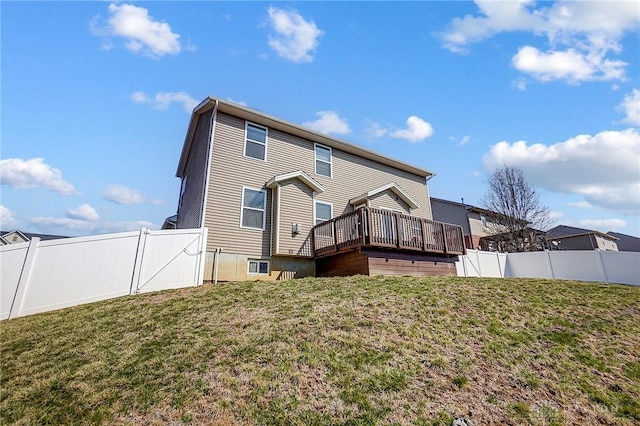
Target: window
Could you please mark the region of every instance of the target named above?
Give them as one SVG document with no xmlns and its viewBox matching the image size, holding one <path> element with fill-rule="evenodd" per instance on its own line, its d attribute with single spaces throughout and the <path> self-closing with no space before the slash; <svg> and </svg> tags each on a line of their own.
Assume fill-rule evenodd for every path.
<svg viewBox="0 0 640 426">
<path fill-rule="evenodd" d="M 316 225 L 323 222 L 330 220 L 332 217 L 332 204 L 324 203 L 316 201 L 315 204 L 315 223 Z"/>
<path fill-rule="evenodd" d="M 246 228 L 264 230 L 265 226 L 266 195 L 265 191 L 243 187 L 241 221 L 241 227 Z"/>
<path fill-rule="evenodd" d="M 187 185 L 187 178 L 186 176 L 182 178 L 182 179 L 180 192 L 178 210 L 179 209 L 181 208 L 183 204 L 183 200 Z"/>
<path fill-rule="evenodd" d="M 316 174 L 325 176 L 330 177 L 332 176 L 332 152 L 331 148 L 325 147 L 321 145 L 315 144 L 315 169 Z"/>
<path fill-rule="evenodd" d="M 482 223 L 482 227 L 486 229 L 487 227 L 487 220 L 485 216 L 481 215 L 480 218 Z"/>
<path fill-rule="evenodd" d="M 246 123 L 246 127 L 245 150 L 244 154 L 246 157 L 250 157 L 266 161 L 267 128 L 248 123 Z"/>
<path fill-rule="evenodd" d="M 258 260 L 249 260 L 248 263 L 248 273 L 251 274 L 260 274 L 264 275 L 269 274 L 269 263 L 268 261 Z"/>
</svg>

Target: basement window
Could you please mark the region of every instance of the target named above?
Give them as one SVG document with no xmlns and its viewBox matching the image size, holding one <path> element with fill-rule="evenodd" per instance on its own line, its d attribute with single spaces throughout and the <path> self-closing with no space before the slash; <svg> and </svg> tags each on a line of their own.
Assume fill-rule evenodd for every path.
<svg viewBox="0 0 640 426">
<path fill-rule="evenodd" d="M 248 273 L 250 274 L 269 275 L 269 262 L 262 260 L 248 260 Z"/>
</svg>

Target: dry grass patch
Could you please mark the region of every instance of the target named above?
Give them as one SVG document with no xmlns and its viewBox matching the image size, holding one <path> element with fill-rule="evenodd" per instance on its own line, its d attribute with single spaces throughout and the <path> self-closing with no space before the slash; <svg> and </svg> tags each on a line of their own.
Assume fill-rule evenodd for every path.
<svg viewBox="0 0 640 426">
<path fill-rule="evenodd" d="M 630 425 L 640 423 L 640 291 L 638 287 L 544 280 L 501 280 L 434 277 L 421 279 L 352 277 L 298 280 L 275 283 L 231 283 L 124 298 L 2 322 L 0 412 L 2 424 L 226 424 L 253 425 L 450 424 L 453 417 L 464 415 L 479 424 L 611 424 Z"/>
</svg>

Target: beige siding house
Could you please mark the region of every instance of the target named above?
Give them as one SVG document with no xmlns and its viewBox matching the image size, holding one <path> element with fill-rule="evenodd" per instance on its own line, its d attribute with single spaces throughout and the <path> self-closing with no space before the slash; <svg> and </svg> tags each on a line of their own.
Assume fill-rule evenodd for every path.
<svg viewBox="0 0 640 426">
<path fill-rule="evenodd" d="M 312 227 L 362 207 L 387 210 L 424 219 L 432 219 L 427 180 L 432 172 L 391 159 L 366 149 L 224 100 L 211 97 L 203 101 L 193 112 L 176 174 L 182 182 L 175 226 L 179 228 L 207 227 L 208 231 L 206 279 L 232 280 L 263 279 L 271 280 L 316 275 Z"/>
</svg>

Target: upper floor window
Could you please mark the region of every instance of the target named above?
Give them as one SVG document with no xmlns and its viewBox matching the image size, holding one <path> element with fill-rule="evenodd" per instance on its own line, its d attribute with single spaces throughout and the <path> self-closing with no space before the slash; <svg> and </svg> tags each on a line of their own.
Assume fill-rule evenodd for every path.
<svg viewBox="0 0 640 426">
<path fill-rule="evenodd" d="M 315 216 L 314 220 L 316 225 L 329 220 L 332 219 L 332 205 L 328 203 L 324 203 L 316 201 L 315 204 Z"/>
<path fill-rule="evenodd" d="M 267 128 L 253 124 L 246 123 L 246 134 L 244 156 L 250 157 L 262 160 L 266 160 L 267 130 Z"/>
<path fill-rule="evenodd" d="M 485 228 L 487 228 L 487 220 L 485 216 L 483 215 L 481 215 L 480 218 L 482 223 L 482 227 Z"/>
<path fill-rule="evenodd" d="M 187 178 L 186 176 L 182 178 L 180 193 L 179 199 L 179 203 L 178 207 L 179 209 L 182 208 L 183 203 L 184 199 L 184 195 L 186 190 L 187 184 Z"/>
<path fill-rule="evenodd" d="M 332 176 L 332 149 L 321 145 L 315 144 L 315 173 L 319 175 L 330 177 Z"/>
<path fill-rule="evenodd" d="M 265 230 L 266 195 L 265 191 L 243 187 L 241 221 L 241 227 L 254 229 Z"/>
</svg>

